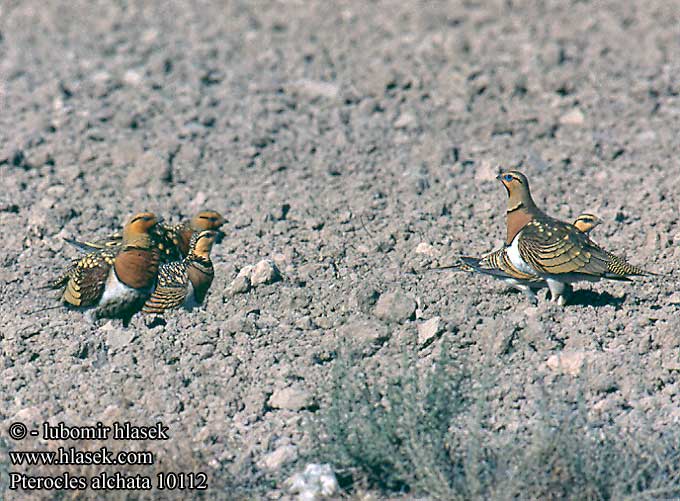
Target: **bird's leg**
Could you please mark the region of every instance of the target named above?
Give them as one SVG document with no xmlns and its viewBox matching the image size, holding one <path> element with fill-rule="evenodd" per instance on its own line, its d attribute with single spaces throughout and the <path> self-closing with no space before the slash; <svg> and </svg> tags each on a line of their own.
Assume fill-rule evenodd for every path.
<svg viewBox="0 0 680 501">
<path fill-rule="evenodd" d="M 564 283 L 551 278 L 547 278 L 546 281 L 548 285 L 549 289 L 551 293 L 551 302 L 557 302 L 558 305 L 563 306 L 566 302 L 566 298 L 564 297 L 564 293 L 566 288 Z"/>
</svg>

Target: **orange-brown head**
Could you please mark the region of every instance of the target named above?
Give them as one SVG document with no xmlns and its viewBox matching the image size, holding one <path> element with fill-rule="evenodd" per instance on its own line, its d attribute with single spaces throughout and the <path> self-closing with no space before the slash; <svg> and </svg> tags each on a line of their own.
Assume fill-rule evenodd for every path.
<svg viewBox="0 0 680 501">
<path fill-rule="evenodd" d="M 133 216 L 125 226 L 123 230 L 123 245 L 132 245 L 145 248 L 151 247 L 152 241 L 149 232 L 159 222 L 157 218 L 153 213 L 147 212 L 142 212 Z"/>
<path fill-rule="evenodd" d="M 539 212 L 531 196 L 528 180 L 525 175 L 518 171 L 511 170 L 502 172 L 497 177 L 506 189 L 508 194 L 507 217 L 507 234 L 506 243 L 510 244 L 516 235 L 528 222 L 532 220 L 535 214 Z"/>
<path fill-rule="evenodd" d="M 193 231 L 212 230 L 218 230 L 225 222 L 224 217 L 216 211 L 206 210 L 207 211 L 202 211 L 192 218 L 191 223 L 191 227 Z"/>
<path fill-rule="evenodd" d="M 206 230 L 196 234 L 193 238 L 190 253 L 194 255 L 199 256 L 205 259 L 209 259 L 210 253 L 213 245 L 217 239 L 218 233 L 212 230 Z"/>
<path fill-rule="evenodd" d="M 573 224 L 578 230 L 584 233 L 588 233 L 594 228 L 602 222 L 601 219 L 594 215 L 589 213 L 581 213 L 575 220 Z"/>
</svg>

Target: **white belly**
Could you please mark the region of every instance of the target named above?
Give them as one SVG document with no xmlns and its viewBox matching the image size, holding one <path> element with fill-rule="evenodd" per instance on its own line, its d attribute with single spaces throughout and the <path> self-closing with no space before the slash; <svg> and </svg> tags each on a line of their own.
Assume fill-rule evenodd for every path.
<svg viewBox="0 0 680 501">
<path fill-rule="evenodd" d="M 118 279 L 112 266 L 107 279 L 104 292 L 97 306 L 91 313 L 91 318 L 121 318 L 133 313 L 140 306 L 147 295 L 144 291 L 140 291 L 127 286 Z"/>
<path fill-rule="evenodd" d="M 183 305 L 184 309 L 185 307 L 188 311 L 199 305 L 198 304 L 194 295 L 194 289 L 192 284 L 190 280 L 188 280 L 187 294 L 184 301 Z"/>
<path fill-rule="evenodd" d="M 112 266 L 106 281 L 105 290 L 99 303 L 100 308 L 114 302 L 121 302 L 134 301 L 139 295 L 139 291 L 128 286 L 121 282 L 117 277 Z"/>
<path fill-rule="evenodd" d="M 506 252 L 509 259 L 515 268 L 520 271 L 524 273 L 536 275 L 539 273 L 535 270 L 527 263 L 524 260 L 521 256 L 519 250 L 519 239 L 522 232 L 521 230 L 514 238 L 510 246 L 506 247 Z"/>
</svg>

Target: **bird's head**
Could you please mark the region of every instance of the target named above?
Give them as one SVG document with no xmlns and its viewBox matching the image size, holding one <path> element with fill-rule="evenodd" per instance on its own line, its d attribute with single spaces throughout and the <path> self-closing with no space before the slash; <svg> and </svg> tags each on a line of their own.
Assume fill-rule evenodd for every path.
<svg viewBox="0 0 680 501">
<path fill-rule="evenodd" d="M 196 234 L 193 238 L 193 243 L 191 253 L 207 259 L 209 256 L 213 245 L 219 233 L 213 230 L 205 230 Z"/>
<path fill-rule="evenodd" d="M 528 181 L 525 175 L 518 171 L 511 170 L 502 172 L 496 177 L 505 187 L 508 194 L 508 213 L 523 207 L 527 210 L 535 205 L 531 196 Z"/>
<path fill-rule="evenodd" d="M 573 223 L 576 228 L 580 231 L 584 233 L 588 233 L 594 228 L 602 222 L 601 219 L 594 215 L 589 213 L 584 213 L 579 215 Z"/>
<path fill-rule="evenodd" d="M 225 222 L 224 217 L 218 212 L 210 210 L 202 211 L 192 218 L 191 223 L 191 227 L 194 231 L 213 230 L 218 230 Z"/>
<path fill-rule="evenodd" d="M 136 241 L 150 241 L 149 235 L 149 231 L 158 224 L 159 220 L 152 212 L 142 212 L 133 216 L 125 226 L 123 230 L 123 238 L 126 243 L 132 243 Z"/>
</svg>

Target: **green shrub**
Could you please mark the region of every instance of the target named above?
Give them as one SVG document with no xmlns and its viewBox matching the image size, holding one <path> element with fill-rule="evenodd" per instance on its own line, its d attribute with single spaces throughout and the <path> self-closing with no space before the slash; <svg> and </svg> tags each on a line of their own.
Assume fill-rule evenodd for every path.
<svg viewBox="0 0 680 501">
<path fill-rule="evenodd" d="M 418 369 L 416 353 L 405 356 L 400 367 L 388 367 L 397 374 L 386 375 L 387 370 L 367 371 L 347 354 L 338 359 L 328 384 L 329 401 L 321 408 L 313 429 L 320 447 L 310 459 L 333 464 L 350 493 L 356 486 L 374 489 L 386 495 L 409 493 L 444 500 L 469 499 L 532 499 L 551 500 L 666 499 L 680 496 L 680 432 L 673 429 L 654 434 L 643 426 L 629 433 L 613 423 L 602 424 L 589 417 L 585 398 L 580 391 L 571 399 L 565 399 L 565 387 L 558 387 L 544 393 L 537 401 L 534 422 L 518 431 L 492 431 L 489 423 L 487 397 L 492 380 L 483 384 L 452 358 L 449 349 L 444 345 L 433 369 Z M 565 379 L 564 386 L 578 387 L 584 383 Z"/>
</svg>

